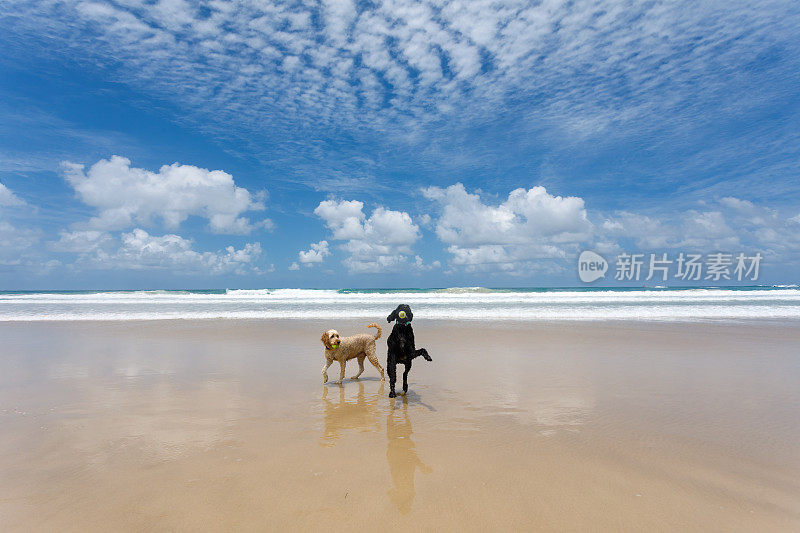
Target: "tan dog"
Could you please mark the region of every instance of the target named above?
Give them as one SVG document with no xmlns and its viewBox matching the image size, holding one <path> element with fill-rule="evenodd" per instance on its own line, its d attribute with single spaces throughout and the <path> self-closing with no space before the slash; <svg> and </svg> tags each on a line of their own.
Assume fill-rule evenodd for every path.
<svg viewBox="0 0 800 533">
<path fill-rule="evenodd" d="M 321 340 L 325 347 L 326 364 L 322 371 L 325 384 L 328 380 L 327 370 L 336 359 L 340 365 L 340 378 L 335 383 L 341 384 L 344 378 L 346 361 L 357 357 L 360 371 L 350 379 L 358 379 L 364 370 L 364 359 L 367 358 L 380 373 L 381 381 L 385 381 L 384 371 L 379 362 L 376 353 L 375 341 L 381 336 L 382 331 L 380 326 L 374 323 L 370 323 L 366 326 L 377 328 L 377 335 L 362 334 L 341 338 L 337 330 L 329 330 L 322 334 Z"/>
</svg>

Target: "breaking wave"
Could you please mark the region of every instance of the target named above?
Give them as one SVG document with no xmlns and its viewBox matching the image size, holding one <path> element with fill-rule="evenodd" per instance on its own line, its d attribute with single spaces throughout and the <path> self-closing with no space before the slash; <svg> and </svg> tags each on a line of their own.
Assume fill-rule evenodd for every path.
<svg viewBox="0 0 800 533">
<path fill-rule="evenodd" d="M 0 321 L 83 320 L 234 319 L 273 319 L 288 318 L 341 319 L 352 318 L 376 320 L 386 316 L 399 302 L 411 305 L 419 318 L 451 320 L 648 320 L 671 321 L 762 319 L 800 319 L 800 291 L 796 286 L 778 287 L 661 289 L 494 289 L 482 287 L 457 287 L 441 289 L 396 289 L 384 290 L 332 289 L 183 290 L 44 292 L 0 292 Z"/>
</svg>

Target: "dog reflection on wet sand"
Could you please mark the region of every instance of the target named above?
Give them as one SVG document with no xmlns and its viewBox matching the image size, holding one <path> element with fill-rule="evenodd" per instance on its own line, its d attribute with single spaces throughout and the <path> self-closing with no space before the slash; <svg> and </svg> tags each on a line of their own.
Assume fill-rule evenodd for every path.
<svg viewBox="0 0 800 533">
<path fill-rule="evenodd" d="M 384 382 L 380 381 L 380 386 L 375 394 L 365 395 L 365 383 L 360 381 L 358 385 L 358 391 L 355 401 L 349 400 L 345 397 L 345 386 L 338 387 L 338 392 L 333 392 L 331 396 L 338 395 L 338 403 L 332 402 L 329 398 L 329 388 L 324 386 L 322 398 L 324 402 L 324 432 L 320 444 L 327 446 L 334 446 L 344 430 L 371 430 L 376 432 L 380 430 L 378 403 L 384 392 Z"/>
<path fill-rule="evenodd" d="M 402 407 L 391 407 L 386 420 L 387 448 L 386 454 L 393 485 L 388 492 L 390 498 L 401 513 L 405 514 L 410 511 L 415 495 L 415 475 L 417 467 L 425 474 L 432 472 L 432 468 L 424 464 L 417 455 L 415 444 L 411 439 L 413 431 L 408 412 L 408 397 L 402 396 Z"/>
<path fill-rule="evenodd" d="M 365 382 L 359 382 L 357 394 L 354 399 L 345 395 L 345 386 L 338 386 L 338 391 L 323 387 L 322 399 L 324 406 L 324 428 L 319 445 L 333 447 L 347 430 L 372 433 L 376 438 L 381 428 L 381 416 L 386 413 L 386 435 L 387 441 L 386 458 L 388 463 L 392 484 L 388 492 L 388 496 L 398 510 L 403 514 L 409 513 L 415 498 L 415 475 L 418 468 L 424 473 L 429 473 L 433 470 L 419 459 L 412 436 L 413 432 L 410 414 L 408 408 L 409 396 L 402 396 L 402 402 L 388 406 L 382 402 L 385 386 L 384 382 L 372 393 L 365 393 Z M 411 397 L 411 402 L 431 410 L 435 409 Z"/>
</svg>

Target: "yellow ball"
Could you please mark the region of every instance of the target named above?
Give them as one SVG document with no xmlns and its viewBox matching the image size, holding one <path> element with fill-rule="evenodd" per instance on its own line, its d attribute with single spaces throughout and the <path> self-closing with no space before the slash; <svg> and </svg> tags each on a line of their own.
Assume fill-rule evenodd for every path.
<svg viewBox="0 0 800 533">
<path fill-rule="evenodd" d="M 400 317 L 398 318 L 404 319 L 406 318 L 406 314 L 405 311 L 400 311 L 398 315 Z"/>
</svg>

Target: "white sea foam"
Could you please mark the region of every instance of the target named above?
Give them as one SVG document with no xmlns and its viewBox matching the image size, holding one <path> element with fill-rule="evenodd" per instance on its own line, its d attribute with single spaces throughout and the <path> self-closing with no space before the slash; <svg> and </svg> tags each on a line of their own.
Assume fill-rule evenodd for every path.
<svg viewBox="0 0 800 533">
<path fill-rule="evenodd" d="M 399 303 L 409 303 L 420 318 L 460 320 L 717 320 L 764 319 L 790 320 L 800 319 L 800 289 L 780 288 L 739 290 L 723 289 L 647 290 L 549 290 L 545 291 L 501 290 L 471 287 L 439 290 L 357 291 L 294 289 L 231 290 L 223 292 L 161 291 L 59 293 L 0 293 L 0 321 L 83 320 L 230 319 L 256 319 L 301 318 L 331 319 L 360 318 L 376 320 L 384 316 Z"/>
</svg>

